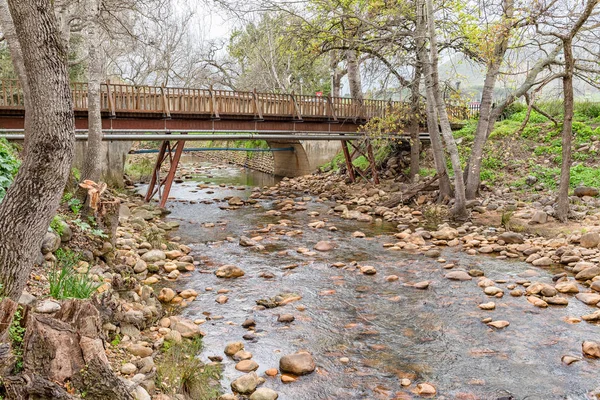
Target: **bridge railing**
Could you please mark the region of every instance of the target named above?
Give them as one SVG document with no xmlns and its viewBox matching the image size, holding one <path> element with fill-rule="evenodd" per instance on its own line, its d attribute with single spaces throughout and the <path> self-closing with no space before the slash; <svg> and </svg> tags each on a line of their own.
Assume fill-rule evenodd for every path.
<svg viewBox="0 0 600 400">
<path fill-rule="evenodd" d="M 259 118 L 270 117 L 299 119 L 308 118 L 315 118 L 332 120 L 341 119 L 365 120 L 386 114 L 389 110 L 407 107 L 409 103 L 369 99 L 359 100 L 350 98 L 268 93 L 259 93 L 255 91 L 237 91 L 146 86 L 138 86 L 114 83 L 102 83 L 101 88 L 101 110 L 114 115 L 118 113 L 136 113 L 169 115 L 173 114 L 204 115 L 218 118 L 223 116 Z M 17 80 L 0 80 L 0 108 L 23 109 L 23 94 Z M 74 109 L 78 111 L 87 110 L 88 104 L 87 83 L 71 83 L 73 94 Z M 449 105 L 448 110 L 451 120 L 461 120 L 470 117 L 466 107 Z"/>
</svg>

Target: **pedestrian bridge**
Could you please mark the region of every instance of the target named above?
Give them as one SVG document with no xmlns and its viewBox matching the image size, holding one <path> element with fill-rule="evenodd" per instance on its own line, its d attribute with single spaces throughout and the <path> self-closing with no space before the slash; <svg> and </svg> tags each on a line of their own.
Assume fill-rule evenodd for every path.
<svg viewBox="0 0 600 400">
<path fill-rule="evenodd" d="M 276 93 L 262 93 L 255 91 L 232 91 L 209 88 L 205 89 L 131 85 L 107 82 L 101 85 L 101 109 L 104 140 L 110 142 L 106 151 L 106 163 L 122 168 L 126 155 L 134 141 L 146 140 L 162 142 L 150 190 L 158 189 L 159 197 L 166 199 L 159 187 L 172 180 L 186 141 L 214 140 L 227 134 L 226 140 L 265 140 L 272 149 L 293 148 L 294 151 L 274 152 L 275 174 L 282 176 L 299 176 L 313 172 L 318 166 L 332 158 L 340 149 L 340 143 L 350 143 L 355 149 L 354 154 L 349 154 L 347 146 L 341 146 L 345 154 L 347 165 L 351 167 L 352 157 L 363 154 L 373 161 L 370 146 L 361 150 L 350 141 L 367 138 L 359 128 L 374 117 L 384 117 L 389 113 L 409 109 L 410 103 L 393 101 Z M 17 80 L 0 80 L 0 129 L 10 139 L 17 139 L 19 131 L 23 129 L 25 112 L 22 91 Z M 87 83 L 72 83 L 72 94 L 78 140 L 86 140 L 88 96 Z M 451 121 L 460 121 L 469 117 L 467 107 L 453 106 L 448 108 Z M 161 165 L 168 158 L 172 163 L 164 180 L 160 178 Z M 422 126 L 424 138 L 428 135 Z"/>
</svg>

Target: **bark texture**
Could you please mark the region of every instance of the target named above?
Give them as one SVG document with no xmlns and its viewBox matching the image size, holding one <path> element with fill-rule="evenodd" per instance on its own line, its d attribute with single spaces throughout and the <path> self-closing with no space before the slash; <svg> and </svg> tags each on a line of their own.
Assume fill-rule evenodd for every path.
<svg viewBox="0 0 600 400">
<path fill-rule="evenodd" d="M 503 19 L 503 28 L 495 45 L 493 51 L 487 64 L 487 70 L 484 82 L 480 107 L 480 113 L 475 134 L 476 138 L 473 145 L 471 158 L 474 162 L 468 162 L 466 170 L 466 195 L 467 199 L 474 199 L 478 194 L 480 179 L 481 162 L 483 155 L 483 150 L 490 127 L 496 121 L 491 119 L 493 99 L 495 86 L 508 46 L 511 20 L 514 15 L 514 0 L 504 0 L 503 3 L 504 14 Z"/>
<path fill-rule="evenodd" d="M 452 215 L 454 219 L 463 221 L 469 219 L 469 214 L 466 208 L 466 201 L 464 179 L 457 146 L 453 136 L 451 127 L 445 104 L 439 84 L 438 63 L 438 52 L 433 5 L 432 0 L 425 0 L 426 17 L 428 30 L 428 36 L 430 44 L 430 55 L 427 60 L 430 61 L 427 73 L 430 77 L 430 87 L 427 92 L 431 95 L 431 99 L 428 95 L 428 103 L 432 103 L 437 110 L 440 125 L 445 144 L 445 147 L 449 154 L 454 174 L 454 197 L 455 203 L 452 211 Z"/>
<path fill-rule="evenodd" d="M 4 295 L 14 300 L 18 300 L 40 249 L 40 244 L 58 204 L 68 176 L 73 157 L 74 137 L 74 118 L 72 101 L 68 78 L 66 45 L 58 32 L 57 23 L 51 0 L 9 0 L 8 3 L 23 56 L 30 96 L 30 101 L 26 105 L 26 120 L 27 152 L 19 171 L 0 206 L 0 280 L 3 285 Z"/>
<path fill-rule="evenodd" d="M 432 87 L 433 89 L 432 76 L 430 72 L 430 62 L 425 42 L 426 31 L 424 10 L 425 6 L 422 0 L 417 1 L 417 23 L 415 37 L 418 58 L 425 78 L 426 96 L 426 110 L 427 126 L 430 137 L 435 166 L 439 181 L 440 195 L 440 200 L 452 197 L 452 190 L 447 170 L 446 162 L 441 137 L 439 131 L 437 111 L 433 101 L 429 100 L 433 98 Z"/>
<path fill-rule="evenodd" d="M 345 54 L 347 65 L 347 74 L 351 96 L 353 99 L 357 99 L 361 103 L 363 99 L 362 84 L 360 73 L 360 67 L 357 52 L 351 48 L 350 50 L 346 50 Z"/>
<path fill-rule="evenodd" d="M 420 65 L 416 65 L 413 80 L 411 87 L 411 99 L 410 122 L 409 126 L 411 151 L 410 156 L 410 163 L 409 178 L 411 182 L 414 181 L 415 176 L 419 173 L 420 167 L 420 161 L 421 143 L 419 138 L 421 117 L 420 113 L 421 107 L 421 101 L 420 87 L 422 71 Z"/>
<path fill-rule="evenodd" d="M 99 18 L 99 2 L 102 0 L 91 0 L 88 21 L 88 121 L 88 139 L 86 145 L 85 155 L 81 173 L 81 181 L 90 180 L 98 183 L 101 178 L 102 169 L 101 156 L 103 153 L 101 107 L 101 84 L 103 73 L 99 29 L 97 22 Z"/>
</svg>

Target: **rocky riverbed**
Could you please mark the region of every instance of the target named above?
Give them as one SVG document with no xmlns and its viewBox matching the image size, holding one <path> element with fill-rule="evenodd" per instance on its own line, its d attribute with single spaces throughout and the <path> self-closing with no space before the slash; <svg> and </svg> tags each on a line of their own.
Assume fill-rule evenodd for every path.
<svg viewBox="0 0 600 400">
<path fill-rule="evenodd" d="M 490 193 L 480 202 L 471 203 L 473 211 L 490 223 L 455 226 L 443 222 L 443 213 L 426 197 L 417 199 L 417 206 L 387 209 L 378 205 L 393 194 L 392 182 L 376 187 L 349 185 L 334 175 L 281 181 L 277 186 L 251 187 L 239 184 L 245 173 L 237 168 L 187 164 L 182 170 L 182 178 L 173 188 L 168 220 L 180 224 L 176 234 L 190 249 L 189 255 L 198 260 L 195 271 L 182 273 L 175 282 L 159 277 L 158 283 L 175 289 L 162 299 L 166 306 L 174 302 L 184 305 L 183 316 L 199 324 L 205 334 L 202 358 L 223 363 L 223 386 L 238 394 L 225 394 L 221 398 L 284 399 L 399 399 L 423 396 L 469 399 L 524 398 L 588 398 L 600 385 L 597 379 L 598 325 L 598 234 L 592 231 L 598 220 L 595 199 L 582 197 L 576 209 L 585 215 L 588 232 L 574 231 L 545 238 L 530 230 L 511 232 L 500 226 L 490 226 L 500 210 L 515 213 L 513 222 L 538 227 L 551 223 L 551 213 L 542 197 L 527 203 L 504 193 Z M 181 294 L 183 288 L 196 295 L 187 300 Z M 299 365 L 290 365 L 289 359 L 299 359 Z"/>
</svg>

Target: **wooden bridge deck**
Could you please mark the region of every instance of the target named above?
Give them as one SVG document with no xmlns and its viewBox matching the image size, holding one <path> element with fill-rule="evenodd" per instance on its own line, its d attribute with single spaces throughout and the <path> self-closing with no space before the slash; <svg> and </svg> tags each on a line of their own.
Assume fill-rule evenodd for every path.
<svg viewBox="0 0 600 400">
<path fill-rule="evenodd" d="M 385 116 L 390 110 L 408 108 L 409 104 L 403 102 L 365 99 L 361 101 L 350 98 L 269 93 L 261 93 L 254 91 L 231 91 L 225 90 L 140 86 L 112 83 L 104 83 L 101 87 L 101 106 L 104 119 L 126 119 L 130 122 L 115 126 L 111 123 L 111 128 L 132 129 L 160 129 L 164 126 L 148 121 L 155 120 L 188 120 L 188 123 L 171 123 L 173 129 L 210 129 L 208 124 L 190 124 L 189 120 L 202 121 L 231 121 L 227 124 L 216 124 L 227 129 L 255 129 L 260 126 L 259 130 L 288 129 L 291 123 L 310 122 L 301 128 L 309 131 L 313 130 L 356 131 L 356 127 L 375 117 Z M 1 80 L 0 85 L 0 128 L 17 128 L 22 124 L 15 122 L 14 117 L 23 117 L 24 111 L 22 91 L 17 80 Z M 86 83 L 72 83 L 73 99 L 76 116 L 85 119 L 87 112 L 88 97 Z M 449 107 L 449 114 L 452 121 L 465 120 L 468 116 L 467 107 Z M 331 125 L 336 123 L 346 124 L 345 128 L 324 129 L 325 124 Z M 263 122 L 272 122 L 252 126 L 240 121 Z M 87 121 L 79 121 L 78 128 L 87 128 Z"/>
</svg>

